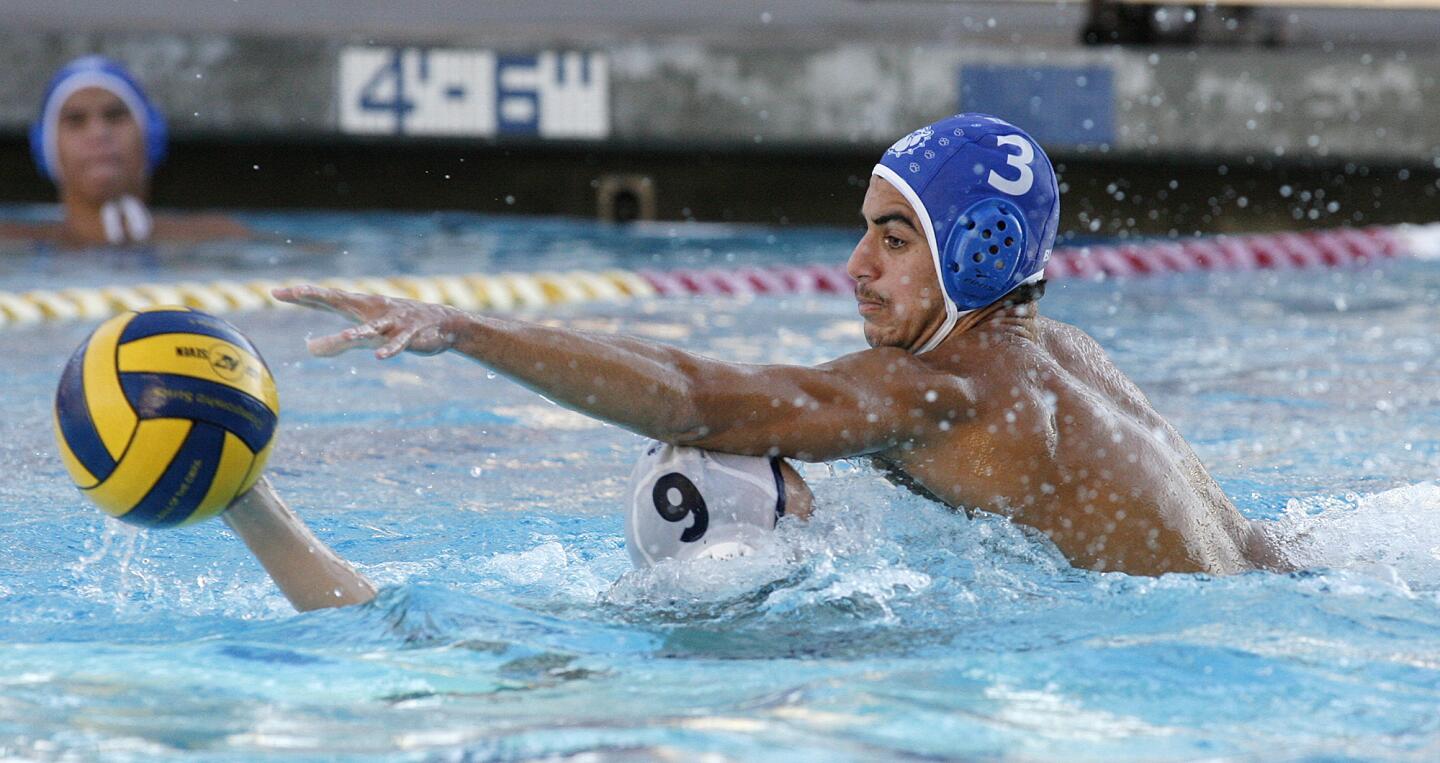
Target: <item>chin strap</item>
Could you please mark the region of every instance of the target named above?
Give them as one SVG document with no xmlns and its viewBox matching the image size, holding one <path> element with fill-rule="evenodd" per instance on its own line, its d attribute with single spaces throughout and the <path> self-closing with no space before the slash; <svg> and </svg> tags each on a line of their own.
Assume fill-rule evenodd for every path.
<svg viewBox="0 0 1440 763">
<path fill-rule="evenodd" d="M 940 327 L 931 337 L 915 354 L 922 355 L 933 350 L 947 338 L 960 318 L 981 308 L 977 308 L 963 311 L 957 309 L 953 301 L 946 294 L 945 299 L 946 316 Z M 1037 299 L 1044 294 L 1045 287 L 1044 272 L 1043 267 L 1040 271 L 1028 277 L 1003 297 L 995 301 L 999 302 L 1023 289 L 1038 291 L 1031 299 Z"/>
<path fill-rule="evenodd" d="M 133 196 L 125 195 L 103 204 L 100 211 L 102 225 L 107 241 L 113 245 L 144 242 L 148 240 L 153 230 L 153 219 L 143 204 Z"/>
<path fill-rule="evenodd" d="M 915 354 L 922 355 L 933 350 L 947 338 L 961 316 L 974 312 L 974 310 L 958 311 L 951 300 L 945 298 L 946 316 L 940 327 L 930 338 Z"/>
</svg>

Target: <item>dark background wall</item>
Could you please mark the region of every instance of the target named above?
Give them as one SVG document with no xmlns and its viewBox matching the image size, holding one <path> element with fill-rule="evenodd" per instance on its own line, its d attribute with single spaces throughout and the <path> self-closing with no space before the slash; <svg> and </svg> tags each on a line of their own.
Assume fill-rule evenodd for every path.
<svg viewBox="0 0 1440 763">
<path fill-rule="evenodd" d="M 1233 8 L 1201 8 L 1195 30 L 1147 43 L 1085 45 L 1088 3 L 998 3 L 916 0 L 766 0 L 708 3 L 511 0 L 398 4 L 376 0 L 216 3 L 149 0 L 73 3 L 14 0 L 6 4 L 0 46 L 0 203 L 53 201 L 55 191 L 33 170 L 23 134 L 50 74 L 72 56 L 100 52 L 126 62 L 166 112 L 173 132 L 171 158 L 155 177 L 155 202 L 171 208 L 445 209 L 592 217 L 616 178 L 647 178 L 658 219 L 852 225 L 874 160 L 895 137 L 955 110 L 985 109 L 1024 126 L 1047 148 L 1062 178 L 1062 230 L 1071 235 L 1146 236 L 1440 221 L 1440 12 L 1265 7 L 1232 19 Z M 597 56 L 608 66 L 603 129 L 589 140 L 524 138 L 492 130 L 464 139 L 374 133 L 347 125 L 342 113 L 356 100 L 341 63 L 355 49 L 533 54 L 556 51 Z"/>
<path fill-rule="evenodd" d="M 473 141 L 307 140 L 246 140 L 217 136 L 178 139 L 154 183 L 156 205 L 174 208 L 280 209 L 284 208 L 444 210 L 596 217 L 600 181 L 608 175 L 641 175 L 652 179 L 658 218 L 796 224 L 855 225 L 869 171 L 884 146 L 838 151 L 785 147 L 638 147 L 543 143 L 498 145 Z M 1054 157 L 1062 184 L 1062 230 L 1069 235 L 1156 236 L 1400 223 L 1434 219 L 1440 206 L 1440 171 L 1407 163 L 1358 162 L 1310 157 L 1290 160 L 1146 159 L 1059 154 Z M 25 139 L 13 135 L 0 140 L 0 202 L 49 202 L 55 190 L 33 168 Z"/>
</svg>

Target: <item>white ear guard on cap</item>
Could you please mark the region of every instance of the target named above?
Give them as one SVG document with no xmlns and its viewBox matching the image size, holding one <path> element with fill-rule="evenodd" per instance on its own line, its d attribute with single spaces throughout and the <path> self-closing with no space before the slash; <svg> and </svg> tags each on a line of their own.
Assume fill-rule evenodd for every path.
<svg viewBox="0 0 1440 763">
<path fill-rule="evenodd" d="M 652 442 L 637 463 L 631 475 L 625 525 L 627 548 L 634 566 L 641 569 L 666 559 L 730 558 L 752 552 L 761 536 L 773 529 L 779 516 L 784 513 L 785 487 L 778 459 L 733 455 Z"/>
</svg>

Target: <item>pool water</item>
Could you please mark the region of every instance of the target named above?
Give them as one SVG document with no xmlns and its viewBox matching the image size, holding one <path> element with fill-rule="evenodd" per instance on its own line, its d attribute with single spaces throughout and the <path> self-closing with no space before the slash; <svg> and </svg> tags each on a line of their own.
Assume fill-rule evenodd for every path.
<svg viewBox="0 0 1440 763">
<path fill-rule="evenodd" d="M 622 542 L 621 493 L 641 439 L 567 411 L 461 358 L 309 358 L 302 339 L 340 327 L 339 318 L 295 310 L 233 314 L 275 371 L 284 411 L 271 479 L 318 534 L 384 588 L 373 604 L 297 615 L 222 522 L 148 534 L 102 518 L 68 482 L 51 437 L 50 402 L 65 358 L 94 325 L 78 321 L 1 329 L 0 516 L 7 552 L 0 556 L 0 758 L 52 760 L 485 760 L 597 754 L 606 759 L 866 760 L 944 757 L 1033 760 L 1429 760 L 1440 753 L 1440 338 L 1440 264 L 1400 261 L 1361 270 L 1170 276 L 1150 280 L 1053 283 L 1041 310 L 1090 331 L 1183 433 L 1246 515 L 1272 522 L 1305 573 L 1144 578 L 1073 570 L 1045 540 L 992 516 L 967 519 L 891 486 L 860 461 L 803 467 L 819 502 L 811 523 L 788 521 L 756 556 L 631 570 Z M 165 280 L 836 261 L 848 255 L 853 231 L 659 225 L 626 229 L 563 221 L 462 216 L 251 215 L 265 242 L 119 255 L 0 252 L 0 291 Z M 864 346 L 851 300 L 813 296 L 599 303 L 548 309 L 532 317 L 593 330 L 628 332 L 742 362 L 817 363 Z"/>
</svg>

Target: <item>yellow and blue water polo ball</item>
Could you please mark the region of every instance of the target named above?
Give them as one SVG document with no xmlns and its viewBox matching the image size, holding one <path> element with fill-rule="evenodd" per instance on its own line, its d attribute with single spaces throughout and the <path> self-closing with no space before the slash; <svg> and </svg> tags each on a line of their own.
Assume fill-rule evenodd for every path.
<svg viewBox="0 0 1440 763">
<path fill-rule="evenodd" d="M 252 343 L 232 325 L 211 315 L 183 307 L 159 307 L 117 316 L 100 325 L 72 355 L 62 375 L 55 403 L 55 423 L 61 456 L 75 484 L 104 511 L 126 522 L 149 527 L 169 527 L 200 521 L 218 514 L 238 495 L 249 489 L 260 475 L 273 445 L 280 407 L 272 375 Z"/>
</svg>

